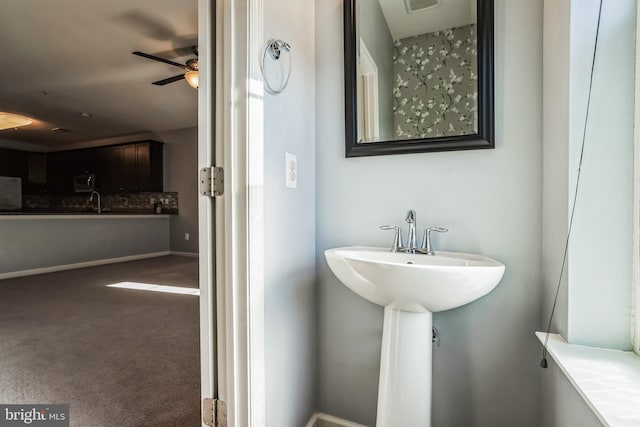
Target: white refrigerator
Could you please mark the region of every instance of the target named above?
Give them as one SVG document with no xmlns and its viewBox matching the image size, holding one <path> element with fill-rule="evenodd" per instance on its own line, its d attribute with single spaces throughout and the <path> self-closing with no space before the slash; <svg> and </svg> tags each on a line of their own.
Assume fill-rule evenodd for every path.
<svg viewBox="0 0 640 427">
<path fill-rule="evenodd" d="M 22 187 L 21 178 L 11 177 L 0 177 L 0 211 L 18 211 L 22 210 Z"/>
</svg>

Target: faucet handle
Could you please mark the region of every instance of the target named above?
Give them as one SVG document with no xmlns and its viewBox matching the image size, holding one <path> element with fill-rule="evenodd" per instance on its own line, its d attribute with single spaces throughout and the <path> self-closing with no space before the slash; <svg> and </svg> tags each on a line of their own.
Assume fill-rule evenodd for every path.
<svg viewBox="0 0 640 427">
<path fill-rule="evenodd" d="M 434 255 L 435 253 L 432 247 L 431 241 L 431 237 L 430 233 L 433 231 L 443 233 L 448 232 L 448 228 L 440 227 L 429 227 L 424 231 L 422 245 L 421 243 L 421 248 L 426 254 L 430 255 Z"/>
<path fill-rule="evenodd" d="M 449 231 L 448 228 L 440 227 L 430 227 L 425 231 L 434 231 L 444 233 Z"/>
<path fill-rule="evenodd" d="M 395 230 L 393 243 L 391 247 L 391 252 L 396 252 L 402 247 L 403 247 L 402 237 L 400 231 L 400 227 L 393 225 L 382 225 L 378 227 L 382 230 Z"/>
</svg>

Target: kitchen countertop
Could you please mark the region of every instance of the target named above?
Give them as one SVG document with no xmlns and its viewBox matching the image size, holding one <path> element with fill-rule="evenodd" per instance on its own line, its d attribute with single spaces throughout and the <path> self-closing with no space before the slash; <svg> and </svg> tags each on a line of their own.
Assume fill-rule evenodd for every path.
<svg viewBox="0 0 640 427">
<path fill-rule="evenodd" d="M 171 214 L 159 214 L 145 213 L 109 211 L 98 214 L 96 212 L 80 211 L 53 212 L 47 211 L 21 211 L 11 212 L 8 211 L 4 212 L 0 212 L 0 220 L 20 219 L 24 220 L 39 219 L 122 219 L 162 218 L 168 218 Z"/>
</svg>

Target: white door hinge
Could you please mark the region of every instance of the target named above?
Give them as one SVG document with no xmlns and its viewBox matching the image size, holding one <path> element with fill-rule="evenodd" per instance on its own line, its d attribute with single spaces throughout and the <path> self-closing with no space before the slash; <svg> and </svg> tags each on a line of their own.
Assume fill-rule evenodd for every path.
<svg viewBox="0 0 640 427">
<path fill-rule="evenodd" d="M 221 167 L 205 167 L 200 170 L 200 195 L 210 197 L 217 197 L 223 195 L 224 191 L 224 169 Z"/>
<path fill-rule="evenodd" d="M 205 398 L 203 401 L 203 421 L 205 425 L 212 427 L 227 427 L 227 415 L 226 402 L 220 400 L 209 398 Z"/>
</svg>

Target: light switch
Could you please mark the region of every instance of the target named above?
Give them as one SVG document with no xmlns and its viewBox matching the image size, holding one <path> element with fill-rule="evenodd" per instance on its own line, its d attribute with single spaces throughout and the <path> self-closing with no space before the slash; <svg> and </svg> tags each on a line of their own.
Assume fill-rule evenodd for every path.
<svg viewBox="0 0 640 427">
<path fill-rule="evenodd" d="M 285 153 L 285 161 L 286 187 L 289 188 L 293 188 L 293 189 L 297 188 L 297 176 L 298 172 L 297 167 L 297 157 L 293 154 L 289 153 Z"/>
</svg>

